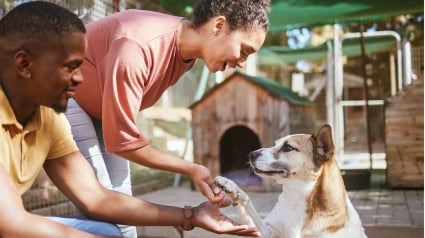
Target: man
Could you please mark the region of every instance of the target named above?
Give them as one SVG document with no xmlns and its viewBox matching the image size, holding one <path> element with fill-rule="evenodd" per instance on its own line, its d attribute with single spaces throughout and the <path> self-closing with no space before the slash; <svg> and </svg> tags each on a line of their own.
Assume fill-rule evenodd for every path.
<svg viewBox="0 0 425 238">
<path fill-rule="evenodd" d="M 113 224 L 181 226 L 188 229 L 198 226 L 216 233 L 226 233 L 247 236 L 259 235 L 257 230 L 237 224 L 220 213 L 218 207 L 207 202 L 193 208 L 181 208 L 154 204 L 106 189 L 97 181 L 92 168 L 78 150 L 71 136 L 70 128 L 64 115 L 69 97 L 73 96 L 76 88 L 83 80 L 79 67 L 83 61 L 87 45 L 84 25 L 74 14 L 63 8 L 48 2 L 27 2 L 16 7 L 0 20 L 0 121 L 1 125 L 0 134 L 0 237 L 103 237 L 120 236 L 120 230 Z M 47 218 L 29 213 L 23 207 L 21 196 L 33 183 L 42 166 L 55 184 L 66 195 L 83 211 L 87 218 Z M 222 201 L 220 207 L 229 205 L 229 201 Z"/>
</svg>

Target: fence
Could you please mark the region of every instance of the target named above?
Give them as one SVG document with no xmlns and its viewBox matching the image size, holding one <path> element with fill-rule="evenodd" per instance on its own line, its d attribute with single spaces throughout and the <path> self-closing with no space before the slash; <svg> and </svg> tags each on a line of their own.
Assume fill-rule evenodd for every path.
<svg viewBox="0 0 425 238">
<path fill-rule="evenodd" d="M 88 23 L 102 18 L 112 13 L 113 11 L 113 5 L 112 0 L 47 0 L 47 2 L 51 2 L 59 5 L 68 9 L 78 15 L 82 19 L 84 23 Z M 28 0 L 0 0 L 0 18 L 5 14 L 11 9 L 15 6 L 20 4 L 24 2 L 28 2 Z"/>
</svg>

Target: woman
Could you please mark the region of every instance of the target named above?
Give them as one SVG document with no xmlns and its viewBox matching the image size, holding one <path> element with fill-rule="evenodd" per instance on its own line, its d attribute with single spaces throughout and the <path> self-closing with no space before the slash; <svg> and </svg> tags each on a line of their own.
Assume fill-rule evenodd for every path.
<svg viewBox="0 0 425 238">
<path fill-rule="evenodd" d="M 214 185 L 213 180 L 208 169 L 202 165 L 191 163 L 156 149 L 143 137 L 136 124 L 136 118 L 140 111 L 153 105 L 167 88 L 175 84 L 180 77 L 194 65 L 197 59 L 202 59 L 211 72 L 221 71 L 228 67 L 243 67 L 248 56 L 256 52 L 264 42 L 268 26 L 269 0 L 201 0 L 194 9 L 193 21 L 183 18 L 149 11 L 135 10 L 124 11 L 87 25 L 88 51 L 81 67 L 84 81 L 76 91 L 75 101 L 71 100 L 67 112 L 67 117 L 72 126 L 74 137 L 81 151 L 92 164 L 101 183 L 108 188 L 131 194 L 131 189 L 128 160 L 144 166 L 184 174 L 191 178 L 202 193 L 211 202 L 216 203 L 224 199 L 224 193 Z M 126 237 L 135 237 L 135 228 L 121 228 Z"/>
</svg>

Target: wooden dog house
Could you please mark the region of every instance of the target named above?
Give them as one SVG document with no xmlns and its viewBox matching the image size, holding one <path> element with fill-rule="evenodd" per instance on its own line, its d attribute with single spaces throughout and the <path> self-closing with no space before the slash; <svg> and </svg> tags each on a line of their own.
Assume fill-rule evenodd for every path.
<svg viewBox="0 0 425 238">
<path fill-rule="evenodd" d="M 314 131 L 315 111 L 312 102 L 273 80 L 264 78 L 249 76 L 237 71 L 228 77 L 225 81 L 211 89 L 204 97 L 190 106 L 192 113 L 193 146 L 195 162 L 206 166 L 211 170 L 212 176 L 223 175 L 242 170 L 248 170 L 248 153 L 261 147 L 272 146 L 277 139 L 288 134 L 301 132 L 310 133 Z M 260 180 L 257 176 L 253 176 L 255 181 Z M 248 180 L 246 177 L 235 181 Z"/>
</svg>

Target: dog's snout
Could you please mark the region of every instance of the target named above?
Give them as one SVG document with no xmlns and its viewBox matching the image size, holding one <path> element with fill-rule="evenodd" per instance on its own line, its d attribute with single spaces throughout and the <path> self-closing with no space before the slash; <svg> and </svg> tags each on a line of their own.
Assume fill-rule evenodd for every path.
<svg viewBox="0 0 425 238">
<path fill-rule="evenodd" d="M 256 159 L 261 155 L 261 151 L 257 150 L 255 151 L 253 151 L 249 153 L 249 159 Z"/>
</svg>

